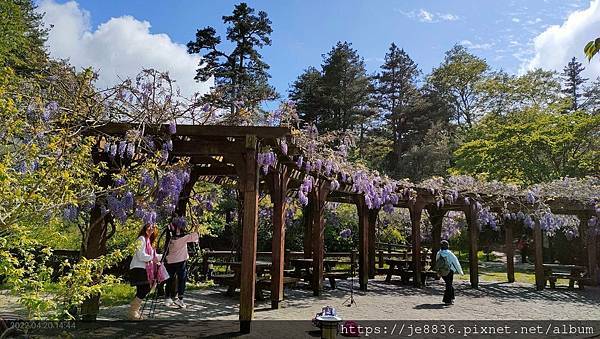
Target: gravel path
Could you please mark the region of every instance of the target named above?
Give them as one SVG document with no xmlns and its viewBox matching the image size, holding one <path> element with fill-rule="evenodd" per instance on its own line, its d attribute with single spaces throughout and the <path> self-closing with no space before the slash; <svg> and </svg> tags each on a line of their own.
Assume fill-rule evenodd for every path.
<svg viewBox="0 0 600 339">
<path fill-rule="evenodd" d="M 510 319 L 527 320 L 600 320 L 600 287 L 586 287 L 584 291 L 561 288 L 553 290 L 536 291 L 531 285 L 500 283 L 481 283 L 479 290 L 470 288 L 467 282 L 462 281 L 455 283 L 456 293 L 456 304 L 449 307 L 441 306 L 443 285 L 440 281 L 432 282 L 424 289 L 384 282 L 382 277 L 369 281 L 369 292 L 355 292 L 356 306 L 346 307 L 342 304 L 349 297 L 350 281 L 341 281 L 336 290 L 326 289 L 321 297 L 314 297 L 309 289 L 298 288 L 286 291 L 286 299 L 278 310 L 271 310 L 269 301 L 257 302 L 254 319 L 285 320 L 310 320 L 323 306 L 332 305 L 346 319 L 383 320 L 506 320 Z M 160 302 L 155 306 L 155 319 L 224 320 L 238 320 L 238 302 L 236 297 L 225 297 L 223 288 L 216 287 L 211 289 L 186 292 L 187 309 L 167 308 Z M 127 305 L 101 310 L 100 318 L 105 319 L 123 319 Z"/>
</svg>

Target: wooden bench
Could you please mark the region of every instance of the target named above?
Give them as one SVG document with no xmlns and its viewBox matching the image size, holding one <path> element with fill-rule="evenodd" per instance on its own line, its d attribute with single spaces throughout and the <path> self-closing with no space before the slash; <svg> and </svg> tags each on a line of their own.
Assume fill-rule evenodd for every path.
<svg viewBox="0 0 600 339">
<path fill-rule="evenodd" d="M 272 280 L 269 278 L 260 278 L 256 284 L 256 300 L 264 300 L 263 290 L 271 290 L 272 284 Z M 283 284 L 284 288 L 289 287 L 294 287 L 300 280 L 299 278 L 291 277 L 284 277 Z"/>
<path fill-rule="evenodd" d="M 230 274 L 216 274 L 211 277 L 214 282 L 220 285 L 223 285 L 230 286 L 234 279 L 234 274 L 232 273 Z"/>
<path fill-rule="evenodd" d="M 336 283 L 336 279 L 348 279 L 351 275 L 349 272 L 345 271 L 331 271 L 329 272 L 324 272 L 324 278 L 328 279 L 330 283 L 330 287 L 335 290 L 337 287 Z"/>
<path fill-rule="evenodd" d="M 550 288 L 555 289 L 556 287 L 556 280 L 561 279 L 569 280 L 569 288 L 573 290 L 576 282 L 579 288 L 583 290 L 585 282 L 588 280 L 581 275 L 574 275 L 571 273 L 563 272 L 565 273 L 559 272 L 554 272 L 546 276 L 546 280 L 550 283 Z"/>
</svg>

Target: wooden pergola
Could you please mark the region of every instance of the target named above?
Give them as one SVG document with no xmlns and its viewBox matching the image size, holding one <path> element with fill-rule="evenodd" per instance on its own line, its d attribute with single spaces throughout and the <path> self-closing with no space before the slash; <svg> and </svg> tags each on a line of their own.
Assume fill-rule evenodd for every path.
<svg viewBox="0 0 600 339">
<path fill-rule="evenodd" d="M 243 215 L 242 220 L 240 308 L 239 318 L 241 333 L 250 332 L 254 309 L 256 278 L 255 274 L 256 264 L 259 191 L 262 185 L 269 192 L 273 206 L 272 273 L 271 308 L 278 308 L 283 297 L 285 240 L 285 219 L 286 197 L 300 186 L 304 177 L 308 174 L 314 178 L 314 184 L 306 211 L 304 237 L 304 256 L 313 259 L 313 275 L 312 288 L 315 296 L 321 294 L 323 281 L 324 237 L 324 211 L 326 202 L 350 203 L 357 205 L 359 234 L 359 281 L 361 290 L 367 291 L 368 279 L 375 277 L 375 229 L 379 209 L 369 209 L 365 201 L 365 196 L 354 191 L 351 185 L 340 180 L 340 188 L 332 189 L 331 178 L 299 168 L 294 160 L 294 156 L 301 155 L 301 148 L 295 147 L 291 129 L 280 127 L 178 125 L 176 133 L 170 136 L 173 143 L 170 161 L 185 157 L 191 166 L 190 180 L 184 188 L 177 209 L 178 214 L 183 215 L 191 189 L 199 179 L 221 184 L 236 184 L 241 194 Z M 439 249 L 443 218 L 447 211 L 462 211 L 466 214 L 469 236 L 470 279 L 472 288 L 478 286 L 478 261 L 477 257 L 479 229 L 476 207 L 459 199 L 457 203 L 437 208 L 435 195 L 428 189 L 404 186 L 398 183 L 397 188 L 399 199 L 395 207 L 409 209 L 412 228 L 412 246 L 415 286 L 422 286 L 421 275 L 421 231 L 420 227 L 422 212 L 426 210 L 433 226 L 432 239 L 433 259 Z M 101 212 L 101 206 L 97 205 L 91 211 L 90 232 L 83 255 L 88 258 L 95 258 L 106 253 L 106 242 L 108 231 L 108 222 Z M 128 131 L 139 126 L 123 123 L 110 123 L 90 130 L 90 134 L 97 135 L 99 150 L 107 137 L 124 137 Z M 262 146 L 270 146 L 278 155 L 277 166 L 266 175 L 261 175 L 256 161 Z M 514 267 L 512 263 L 512 228 L 507 223 L 508 280 L 514 282 Z M 562 205 L 558 200 L 555 208 L 561 212 L 592 213 L 587 206 Z M 156 127 L 146 126 L 145 135 L 167 136 L 167 125 Z M 105 153 L 95 150 L 94 161 L 110 163 Z M 541 230 L 536 223 L 536 254 L 541 245 Z M 289 146 L 288 153 L 283 153 L 279 145 L 283 138 Z M 595 250 L 595 240 L 589 243 L 589 253 Z M 590 268 L 594 257 L 593 271 L 596 267 L 595 256 L 590 256 Z M 541 266 L 536 261 L 536 281 Z M 106 184 L 106 178 L 99 178 L 99 182 Z M 573 210 L 564 210 L 564 206 L 572 206 Z"/>
</svg>

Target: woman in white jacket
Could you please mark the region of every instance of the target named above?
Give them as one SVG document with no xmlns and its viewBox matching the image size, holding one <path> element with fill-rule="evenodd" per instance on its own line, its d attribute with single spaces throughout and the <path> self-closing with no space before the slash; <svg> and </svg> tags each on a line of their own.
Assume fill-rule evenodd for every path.
<svg viewBox="0 0 600 339">
<path fill-rule="evenodd" d="M 131 302 L 128 316 L 130 320 L 140 320 L 143 318 L 139 311 L 143 300 L 151 290 L 151 286 L 147 276 L 146 265 L 152 261 L 160 263 L 160 256 L 157 255 L 153 247 L 153 243 L 157 236 L 157 229 L 155 225 L 151 224 L 145 224 L 142 228 L 136 241 L 137 243 L 137 248 L 135 253 L 132 258 L 130 265 L 130 283 L 132 286 L 136 286 L 136 293 L 135 298 Z"/>
</svg>

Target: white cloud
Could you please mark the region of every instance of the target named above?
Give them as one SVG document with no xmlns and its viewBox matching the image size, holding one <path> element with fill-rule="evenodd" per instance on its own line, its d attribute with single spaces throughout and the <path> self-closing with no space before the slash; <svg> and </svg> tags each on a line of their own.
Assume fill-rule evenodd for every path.
<svg viewBox="0 0 600 339">
<path fill-rule="evenodd" d="M 418 20 L 418 21 L 426 23 L 436 23 L 442 21 L 455 21 L 461 19 L 456 14 L 447 13 L 431 12 L 421 8 L 418 12 L 412 11 L 406 12 L 399 9 L 394 10 L 409 18 Z"/>
<path fill-rule="evenodd" d="M 518 18 L 512 18 L 512 22 L 519 23 L 520 21 L 520 19 Z"/>
<path fill-rule="evenodd" d="M 444 14 L 439 14 L 438 12 L 438 17 L 443 20 L 446 21 L 455 21 L 459 19 L 460 18 L 456 15 L 448 13 Z"/>
<path fill-rule="evenodd" d="M 539 68 L 561 71 L 572 57 L 576 57 L 583 63 L 586 68 L 584 75 L 590 79 L 594 79 L 600 75 L 600 64 L 597 59 L 588 63 L 583 52 L 583 48 L 587 42 L 596 38 L 600 35 L 597 28 L 600 24 L 600 0 L 594 0 L 590 3 L 589 8 L 573 12 L 568 17 L 561 25 L 557 25 L 549 26 L 545 31 L 538 35 L 533 39 L 534 55 L 522 65 L 521 72 L 532 69 Z"/>
<path fill-rule="evenodd" d="M 468 40 L 465 39 L 460 42 L 461 45 L 470 49 L 475 50 L 487 50 L 491 49 L 494 45 L 494 43 L 473 43 L 472 41 Z"/>
<path fill-rule="evenodd" d="M 434 14 L 431 13 L 423 9 L 420 9 L 418 16 L 422 22 L 432 22 L 434 18 Z"/>
<path fill-rule="evenodd" d="M 93 31 L 90 22 L 91 14 L 73 0 L 60 5 L 53 0 L 44 0 L 39 4 L 38 11 L 45 12 L 44 21 L 47 27 L 53 26 L 49 34 L 47 44 L 51 56 L 55 58 L 68 58 L 73 66 L 82 68 L 92 66 L 99 74 L 98 87 L 109 87 L 128 77 L 133 77 L 144 68 L 152 68 L 162 71 L 167 71 L 180 88 L 183 95 L 189 96 L 196 92 L 206 93 L 209 88 L 209 83 L 198 83 L 193 79 L 200 59 L 199 55 L 189 55 L 185 46 L 172 41 L 167 34 L 150 34 L 150 22 L 140 21 L 131 16 L 124 16 L 113 18 L 101 24 Z"/>
</svg>

